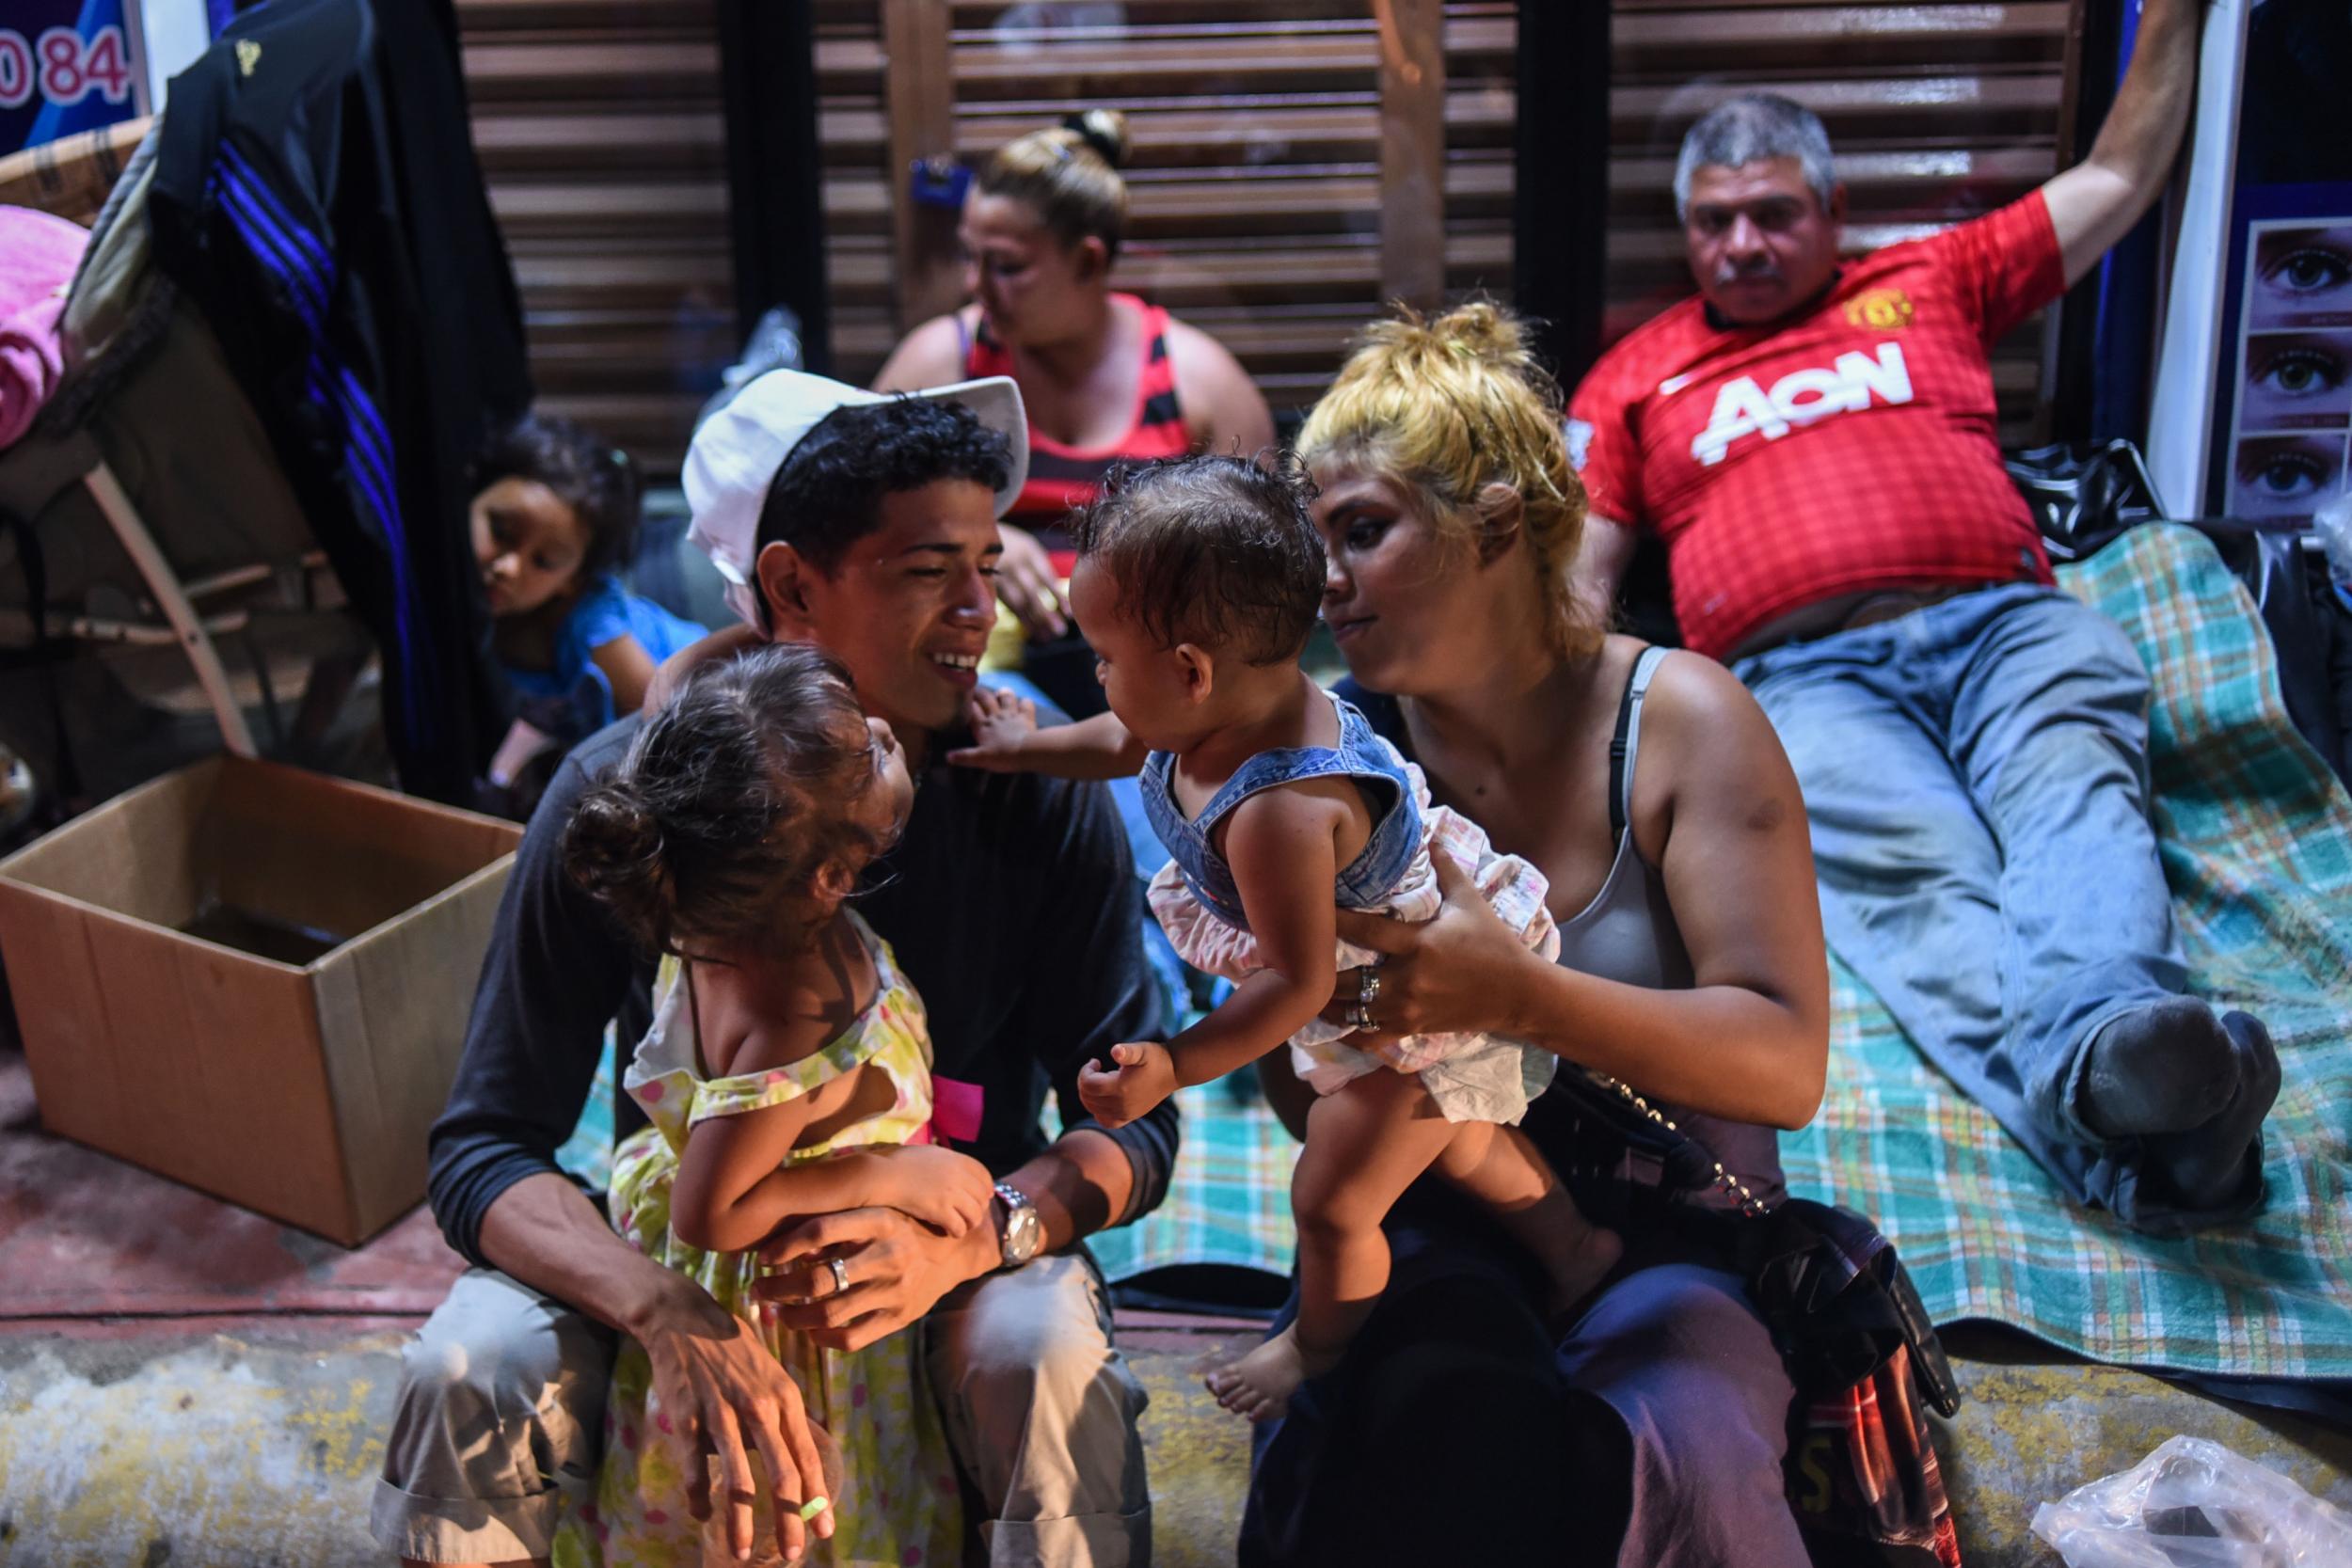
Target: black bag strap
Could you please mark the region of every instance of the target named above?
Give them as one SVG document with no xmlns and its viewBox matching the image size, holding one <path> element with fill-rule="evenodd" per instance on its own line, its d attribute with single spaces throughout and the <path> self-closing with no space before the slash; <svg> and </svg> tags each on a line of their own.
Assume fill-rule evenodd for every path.
<svg viewBox="0 0 2352 1568">
<path fill-rule="evenodd" d="M 1701 1142 L 1631 1087 L 1613 1078 L 1564 1063 L 1554 1084 L 1627 1137 L 1629 1144 L 1658 1155 L 1669 1183 L 1690 1191 L 1714 1184 L 1736 1203 L 1741 1220 L 1732 1232 L 1738 1268 L 1800 1382 L 1806 1386 L 1843 1388 L 1872 1374 L 1899 1343 L 1909 1350 L 1915 1377 L 1931 1405 L 1948 1418 L 1960 1408 L 1960 1391 L 1932 1323 L 1891 1242 L 1866 1217 L 1852 1211 L 1790 1196 L 1769 1208 Z"/>
</svg>

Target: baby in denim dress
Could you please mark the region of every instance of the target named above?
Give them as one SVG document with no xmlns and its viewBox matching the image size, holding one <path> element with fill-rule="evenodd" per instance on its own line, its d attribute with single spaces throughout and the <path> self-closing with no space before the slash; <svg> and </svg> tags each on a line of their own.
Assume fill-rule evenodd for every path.
<svg viewBox="0 0 2352 1568">
<path fill-rule="evenodd" d="M 1590 1224 L 1517 1124 L 1557 1066 L 1543 1050 L 1487 1034 L 1387 1036 L 1377 1033 L 1377 955 L 1339 942 L 1334 909 L 1369 910 L 1425 922 L 1442 903 L 1434 855 L 1451 858 L 1525 942 L 1549 959 L 1559 947 L 1542 875 L 1519 858 L 1496 855 L 1477 825 L 1430 801 L 1423 778 L 1353 707 L 1321 689 L 1296 666 L 1324 594 L 1325 560 L 1298 477 L 1234 457 L 1200 456 L 1119 471 L 1074 521 L 1079 553 L 1069 601 L 1097 661 L 1111 712 L 1078 724 L 1040 730 L 1022 698 L 983 689 L 972 701 L 976 745 L 949 756 L 964 765 L 1096 779 L 1140 774 L 1146 808 L 1172 860 L 1152 882 L 1150 902 L 1179 953 L 1237 985 L 1223 1006 L 1167 1043 L 1123 1043 L 1080 1078 L 1080 1096 L 1096 1119 L 1113 1128 L 1144 1114 L 1179 1086 L 1214 1080 L 1289 1041 L 1298 1074 L 1318 1091 L 1294 1184 L 1300 1301 L 1295 1324 L 1209 1380 L 1221 1403 L 1256 1420 L 1280 1416 L 1298 1383 L 1335 1363 L 1386 1286 L 1391 1261 L 1380 1221 L 1408 1184 L 1432 1168 L 1487 1206 L 1547 1272 L 1554 1312 L 1565 1312 L 1617 1261 L 1620 1239 Z M 1334 1022 L 1324 1017 L 1343 964 L 1366 976 Z"/>
</svg>

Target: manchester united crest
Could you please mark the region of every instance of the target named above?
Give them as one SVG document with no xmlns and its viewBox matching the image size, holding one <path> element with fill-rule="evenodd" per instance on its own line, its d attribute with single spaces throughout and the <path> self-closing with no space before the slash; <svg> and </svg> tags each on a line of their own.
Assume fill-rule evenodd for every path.
<svg viewBox="0 0 2352 1568">
<path fill-rule="evenodd" d="M 1914 320 L 1915 309 L 1908 295 L 1899 289 L 1880 288 L 1866 290 L 1845 304 L 1844 315 L 1850 325 L 1874 330 L 1898 330 L 1908 326 Z"/>
</svg>

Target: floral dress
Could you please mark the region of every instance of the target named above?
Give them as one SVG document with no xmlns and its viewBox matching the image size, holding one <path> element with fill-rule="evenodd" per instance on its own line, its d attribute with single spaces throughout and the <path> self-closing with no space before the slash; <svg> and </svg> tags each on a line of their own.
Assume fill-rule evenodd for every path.
<svg viewBox="0 0 2352 1568">
<path fill-rule="evenodd" d="M 958 1561 L 962 1510 L 953 1460 L 923 1369 L 918 1336 L 900 1331 L 859 1352 L 836 1353 L 758 1319 L 748 1289 L 761 1269 L 755 1254 L 703 1252 L 676 1240 L 671 1230 L 671 1196 L 688 1131 L 705 1118 L 749 1112 L 789 1101 L 865 1065 L 885 1073 L 898 1091 L 893 1108 L 790 1152 L 791 1164 L 850 1147 L 926 1141 L 931 1114 L 930 1045 L 923 1006 L 879 936 L 849 912 L 876 964 L 879 985 L 874 1002 L 829 1046 L 786 1068 L 726 1078 L 703 1078 L 684 966 L 667 959 L 658 979 L 655 1019 L 623 1080 L 654 1122 L 617 1148 L 609 1200 L 617 1229 L 649 1256 L 690 1276 L 752 1325 L 802 1386 L 810 1418 L 822 1426 L 840 1449 L 844 1473 L 834 1501 L 836 1530 L 830 1542 L 811 1537 L 802 1562 L 820 1568 L 910 1568 Z M 623 1339 L 607 1404 L 604 1460 L 594 1500 L 565 1518 L 552 1554 L 559 1568 L 692 1565 L 704 1560 L 701 1527 L 692 1519 L 666 1418 L 652 1403 L 649 1357 L 636 1340 Z M 764 1550 L 772 1547 L 765 1496 L 757 1529 Z"/>
</svg>

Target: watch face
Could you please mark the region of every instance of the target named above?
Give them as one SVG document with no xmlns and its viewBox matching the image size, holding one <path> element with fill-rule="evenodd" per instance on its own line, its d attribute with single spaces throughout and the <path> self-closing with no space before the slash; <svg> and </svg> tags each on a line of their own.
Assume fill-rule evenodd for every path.
<svg viewBox="0 0 2352 1568">
<path fill-rule="evenodd" d="M 1042 1237 L 1041 1222 L 1025 1196 L 999 1188 L 1000 1196 L 1006 1205 L 1006 1218 L 1002 1250 L 1008 1266 L 1027 1262 L 1038 1252 Z"/>
</svg>

